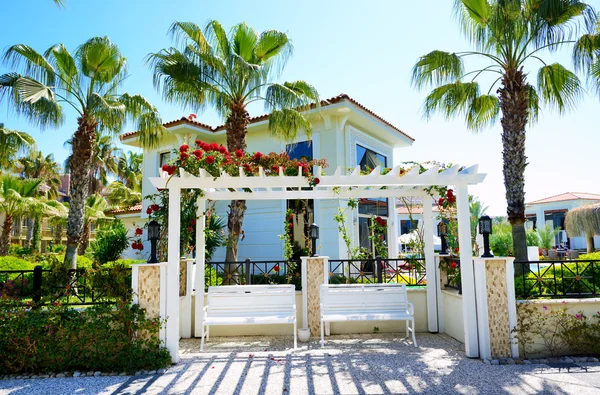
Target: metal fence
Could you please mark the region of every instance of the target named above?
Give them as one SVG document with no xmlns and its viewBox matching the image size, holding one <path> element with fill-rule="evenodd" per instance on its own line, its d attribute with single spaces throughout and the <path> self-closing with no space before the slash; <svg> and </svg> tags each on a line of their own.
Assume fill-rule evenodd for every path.
<svg viewBox="0 0 600 395">
<path fill-rule="evenodd" d="M 409 286 L 421 286 L 426 285 L 426 268 L 424 258 L 396 258 L 392 259 L 377 257 L 378 258 L 358 259 L 347 259 L 329 260 L 329 284 L 336 284 L 367 283 L 403 283 Z"/>
<path fill-rule="evenodd" d="M 514 265 L 515 275 L 515 293 L 517 298 L 567 298 L 591 297 L 600 296 L 600 260 L 545 260 L 522 262 L 516 261 Z"/>
<path fill-rule="evenodd" d="M 207 262 L 205 269 L 205 287 L 221 285 L 242 285 L 265 284 L 294 284 L 297 290 L 301 290 L 301 261 L 289 260 L 275 260 L 253 261 L 248 258 L 244 261 L 232 262 Z"/>
<path fill-rule="evenodd" d="M 14 270 L 0 271 L 0 297 L 9 300 L 25 305 L 31 304 L 36 305 L 44 305 L 57 303 L 76 306 L 104 304 L 113 304 L 130 294 L 131 286 L 131 268 L 110 268 L 94 270 L 86 269 L 63 270 L 57 271 L 43 269 L 42 266 L 37 266 L 32 270 Z"/>
</svg>

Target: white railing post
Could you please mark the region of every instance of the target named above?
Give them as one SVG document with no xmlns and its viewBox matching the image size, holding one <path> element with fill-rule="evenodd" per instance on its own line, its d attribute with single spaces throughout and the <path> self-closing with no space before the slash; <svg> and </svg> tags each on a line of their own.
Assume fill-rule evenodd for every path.
<svg viewBox="0 0 600 395">
<path fill-rule="evenodd" d="M 204 234 L 206 217 L 205 218 L 206 204 L 206 199 L 198 198 L 197 203 L 196 240 L 196 253 L 195 288 L 194 330 L 195 337 L 200 337 L 203 320 L 204 297 L 205 281 L 205 232 Z"/>
<path fill-rule="evenodd" d="M 439 331 L 438 323 L 437 298 L 437 273 L 434 255 L 433 213 L 432 212 L 431 199 L 428 197 L 423 197 L 423 226 L 424 248 L 427 284 L 426 287 L 427 291 L 427 305 L 428 331 L 434 333 Z"/>
<path fill-rule="evenodd" d="M 166 347 L 169 351 L 173 363 L 177 363 L 179 359 L 178 351 L 180 335 L 179 330 L 179 277 L 180 255 L 180 210 L 181 188 L 172 186 L 169 190 L 168 247 L 168 256 L 166 292 L 166 313 L 167 317 L 166 330 Z"/>
</svg>

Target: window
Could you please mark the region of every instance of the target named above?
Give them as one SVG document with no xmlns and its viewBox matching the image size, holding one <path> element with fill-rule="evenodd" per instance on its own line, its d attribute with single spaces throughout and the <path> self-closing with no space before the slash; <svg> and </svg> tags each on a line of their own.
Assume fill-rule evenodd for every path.
<svg viewBox="0 0 600 395">
<path fill-rule="evenodd" d="M 159 163 L 159 167 L 163 168 L 162 167 L 163 165 L 168 163 L 168 162 L 171 158 L 171 152 L 167 152 L 160 153 Z"/>
<path fill-rule="evenodd" d="M 361 166 L 361 170 L 369 170 L 373 169 L 377 166 L 381 166 L 383 168 L 387 167 L 387 158 L 383 155 L 377 153 L 367 148 L 357 145 L 356 150 L 356 164 Z M 384 198 L 370 198 L 366 199 L 360 199 L 358 207 L 360 214 L 380 216 L 388 217 L 388 199 Z"/>
<path fill-rule="evenodd" d="M 401 232 L 399 233 L 404 234 L 406 234 L 411 232 L 412 230 L 417 228 L 417 221 L 403 220 L 401 220 L 400 228 Z"/>
<path fill-rule="evenodd" d="M 304 158 L 308 161 L 313 160 L 313 149 L 311 141 L 298 142 L 300 143 L 288 144 L 286 147 L 286 151 L 291 159 L 299 160 Z"/>
</svg>

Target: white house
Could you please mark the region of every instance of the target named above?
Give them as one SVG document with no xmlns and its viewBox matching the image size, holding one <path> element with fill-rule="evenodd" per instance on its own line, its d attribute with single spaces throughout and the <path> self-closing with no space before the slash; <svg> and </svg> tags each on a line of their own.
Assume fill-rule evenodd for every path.
<svg viewBox="0 0 600 395">
<path fill-rule="evenodd" d="M 268 114 L 251 118 L 248 128 L 247 147 L 248 152 L 260 151 L 264 153 L 288 151 L 292 159 L 304 156 L 317 159 L 326 158 L 329 168 L 379 165 L 383 167 L 393 167 L 393 149 L 412 145 L 414 139 L 398 128 L 345 94 L 321 102 L 320 110 L 314 109 L 305 113 L 312 126 L 312 139 L 308 139 L 305 133 L 299 133 L 298 141 L 285 143 L 274 138 L 268 128 Z M 244 237 L 240 241 L 238 258 L 242 260 L 248 257 L 254 260 L 270 260 L 281 259 L 283 243 L 278 235 L 284 233 L 284 218 L 288 202 L 275 201 L 248 201 L 244 222 Z M 214 127 L 184 117 L 164 124 L 168 131 L 157 149 L 144 151 L 142 196 L 146 196 L 156 191 L 147 178 L 158 176 L 159 168 L 168 161 L 172 150 L 183 144 L 197 139 L 210 143 L 214 142 L 225 145 L 226 133 L 224 125 Z M 388 220 L 388 240 L 397 240 L 398 232 L 394 199 L 361 199 L 359 207 L 347 216 L 347 226 L 356 245 L 360 244 L 364 246 L 369 242 L 369 218 L 374 214 Z M 333 218 L 339 207 L 346 208 L 346 202 L 340 199 L 311 202 L 314 213 L 314 220 L 321 228 L 318 254 L 337 258 L 347 258 L 346 247 L 338 235 L 337 224 Z M 151 202 L 144 200 L 141 207 L 116 215 L 139 224 L 147 221 L 146 209 Z M 136 132 L 128 132 L 119 137 L 124 144 L 136 147 L 140 146 Z M 226 217 L 227 203 L 219 202 L 216 210 L 218 215 Z M 212 259 L 221 262 L 225 256 L 225 248 L 220 248 Z M 397 253 L 396 243 L 391 243 L 391 254 Z"/>
<path fill-rule="evenodd" d="M 547 224 L 553 227 L 559 227 L 564 230 L 564 221 L 566 213 L 570 210 L 581 206 L 600 202 L 600 194 L 572 192 L 568 192 L 558 195 L 549 197 L 526 203 L 526 207 L 525 214 L 528 220 L 526 224 L 526 228 L 534 229 Z M 563 230 L 556 238 L 556 246 L 569 239 L 570 248 L 575 249 L 586 249 L 585 235 L 568 235 Z M 600 245 L 600 236 L 595 236 L 594 241 L 595 245 Z"/>
</svg>

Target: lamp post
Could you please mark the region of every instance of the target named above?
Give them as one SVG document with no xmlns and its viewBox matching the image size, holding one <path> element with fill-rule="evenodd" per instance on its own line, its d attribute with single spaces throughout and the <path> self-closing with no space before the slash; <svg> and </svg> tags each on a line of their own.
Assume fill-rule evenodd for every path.
<svg viewBox="0 0 600 395">
<path fill-rule="evenodd" d="M 447 254 L 448 252 L 448 246 L 446 236 L 447 236 L 446 229 L 446 224 L 442 221 L 440 221 L 437 226 L 438 232 L 438 236 L 440 237 L 441 241 L 441 254 Z"/>
<path fill-rule="evenodd" d="M 156 255 L 156 248 L 157 242 L 160 237 L 160 224 L 156 220 L 152 220 L 148 225 L 148 239 L 151 243 L 151 253 L 149 258 L 148 263 L 157 263 L 159 262 Z"/>
<path fill-rule="evenodd" d="M 492 220 L 489 216 L 485 215 L 479 218 L 479 233 L 483 235 L 484 245 L 484 252 L 481 257 L 486 258 L 493 257 L 493 254 L 491 254 L 489 246 L 489 235 L 492 234 Z"/>
<path fill-rule="evenodd" d="M 312 243 L 312 255 L 310 256 L 314 257 L 318 256 L 316 252 L 316 240 L 319 239 L 319 227 L 314 222 L 310 227 L 310 236 Z"/>
</svg>

